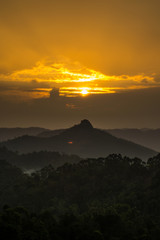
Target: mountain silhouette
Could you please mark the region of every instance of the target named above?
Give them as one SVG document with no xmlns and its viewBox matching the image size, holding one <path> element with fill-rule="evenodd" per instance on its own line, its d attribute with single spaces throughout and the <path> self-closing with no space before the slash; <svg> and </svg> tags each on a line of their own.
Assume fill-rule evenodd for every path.
<svg viewBox="0 0 160 240">
<path fill-rule="evenodd" d="M 58 135 L 63 132 L 67 130 L 68 129 L 58 129 L 54 130 L 49 130 L 42 132 L 39 134 L 36 135 L 39 137 L 51 137 L 57 135 Z M 92 124 L 86 119 L 82 120 L 80 124 L 73 126 L 74 130 L 76 128 L 85 128 L 85 129 L 89 128 L 93 128 Z"/>
<path fill-rule="evenodd" d="M 36 127 L 22 128 L 16 127 L 18 128 L 0 128 L 0 142 L 10 140 L 8 139 L 13 139 L 17 137 L 19 137 L 25 135 L 35 136 L 38 135 L 43 132 L 49 132 L 50 130 L 44 128 Z"/>
<path fill-rule="evenodd" d="M 57 135 L 52 136 L 43 138 L 38 136 L 24 136 L 5 142 L 1 143 L 1 145 L 5 146 L 9 149 L 18 151 L 22 153 L 26 153 L 28 152 L 45 150 L 50 151 L 58 151 L 63 153 L 80 155 L 78 156 L 83 157 L 105 157 L 110 154 L 115 153 L 125 155 L 131 157 L 138 157 L 144 159 L 146 159 L 158 153 L 150 149 L 128 141 L 123 139 L 118 138 L 102 130 L 96 129 L 92 125 L 87 119 L 81 121 L 81 123 L 76 125 L 61 132 Z"/>
<path fill-rule="evenodd" d="M 119 138 L 122 138 L 136 143 L 144 146 L 155 150 L 156 151 L 160 151 L 160 129 L 107 129 L 106 131 Z"/>
</svg>

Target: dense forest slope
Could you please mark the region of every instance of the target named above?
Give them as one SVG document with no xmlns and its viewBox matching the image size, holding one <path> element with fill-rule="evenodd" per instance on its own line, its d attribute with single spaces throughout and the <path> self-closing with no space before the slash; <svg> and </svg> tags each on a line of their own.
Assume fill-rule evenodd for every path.
<svg viewBox="0 0 160 240">
<path fill-rule="evenodd" d="M 104 158 L 84 160 L 76 164 L 66 164 L 56 169 L 51 166 L 46 167 L 30 176 L 24 174 L 17 168 L 11 165 L 4 160 L 0 160 L 0 231 L 2 239 L 27 240 L 25 239 L 45 240 L 49 240 L 53 239 L 58 240 L 70 239 L 77 240 L 105 240 L 103 239 L 116 240 L 158 240 L 160 235 L 160 154 L 148 160 L 147 164 L 136 158 L 132 159 L 114 154 Z"/>
<path fill-rule="evenodd" d="M 71 155 L 61 154 L 57 152 L 48 152 L 46 151 L 34 152 L 26 154 L 20 154 L 16 152 L 11 151 L 4 147 L 3 147 L 1 148 L 0 149 L 0 159 L 4 159 L 11 164 L 20 168 L 24 171 L 29 173 L 34 171 L 39 170 L 44 167 L 49 165 L 50 164 L 55 168 L 56 168 L 66 163 L 76 163 L 83 159 L 75 155 Z"/>
</svg>

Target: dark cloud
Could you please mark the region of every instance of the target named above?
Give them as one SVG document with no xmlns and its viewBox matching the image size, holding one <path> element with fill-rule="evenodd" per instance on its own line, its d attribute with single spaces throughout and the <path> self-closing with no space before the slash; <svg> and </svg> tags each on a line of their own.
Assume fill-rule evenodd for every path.
<svg viewBox="0 0 160 240">
<path fill-rule="evenodd" d="M 154 80 L 156 83 L 160 83 L 160 75 L 156 75 L 154 78 Z"/>
<path fill-rule="evenodd" d="M 142 82 L 140 83 L 144 84 L 148 84 L 150 82 L 146 79 L 144 79 L 140 81 Z"/>
</svg>

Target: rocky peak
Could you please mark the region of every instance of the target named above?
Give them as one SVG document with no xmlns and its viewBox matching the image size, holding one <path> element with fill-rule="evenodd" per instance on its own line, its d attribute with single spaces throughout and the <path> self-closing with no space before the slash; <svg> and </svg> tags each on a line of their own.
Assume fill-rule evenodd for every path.
<svg viewBox="0 0 160 240">
<path fill-rule="evenodd" d="M 93 128 L 93 127 L 89 120 L 85 119 L 84 120 L 83 119 L 79 125 L 80 127 L 87 128 Z"/>
</svg>

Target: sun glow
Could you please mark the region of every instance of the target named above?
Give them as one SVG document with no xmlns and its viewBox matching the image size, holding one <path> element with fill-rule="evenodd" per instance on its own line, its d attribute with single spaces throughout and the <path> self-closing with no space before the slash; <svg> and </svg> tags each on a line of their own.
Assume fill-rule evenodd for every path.
<svg viewBox="0 0 160 240">
<path fill-rule="evenodd" d="M 100 94 L 112 94 L 116 92 L 116 91 L 121 89 L 117 88 L 116 90 L 112 88 L 104 87 L 94 87 L 90 86 L 92 87 L 63 87 L 59 89 L 59 94 L 60 96 L 71 97 L 84 96 Z"/>
<path fill-rule="evenodd" d="M 81 93 L 82 95 L 86 95 L 90 92 L 86 91 L 88 90 L 84 88 L 85 89 L 82 89 Z"/>
</svg>

